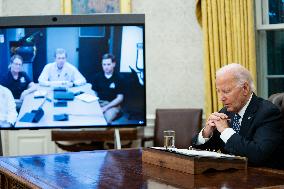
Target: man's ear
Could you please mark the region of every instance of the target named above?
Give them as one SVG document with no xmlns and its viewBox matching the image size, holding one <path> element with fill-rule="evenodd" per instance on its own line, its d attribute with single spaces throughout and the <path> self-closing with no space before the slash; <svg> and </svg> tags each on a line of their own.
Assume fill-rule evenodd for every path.
<svg viewBox="0 0 284 189">
<path fill-rule="evenodd" d="M 250 87 L 248 83 L 249 82 L 244 82 L 243 87 L 244 95 L 249 95 L 250 93 Z"/>
</svg>

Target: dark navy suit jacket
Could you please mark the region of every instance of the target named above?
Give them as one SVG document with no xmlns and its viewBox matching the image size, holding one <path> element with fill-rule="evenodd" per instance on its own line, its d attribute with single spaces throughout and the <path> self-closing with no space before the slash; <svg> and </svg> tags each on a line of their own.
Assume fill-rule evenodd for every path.
<svg viewBox="0 0 284 189">
<path fill-rule="evenodd" d="M 242 119 L 241 126 L 239 134 L 235 133 L 228 140 L 226 144 L 221 140 L 219 131 L 215 130 L 212 137 L 205 144 L 201 145 L 196 145 L 198 135 L 192 139 L 192 143 L 193 147 L 201 149 L 221 150 L 223 153 L 227 153 L 242 156 L 247 157 L 249 164 L 259 166 L 264 166 L 281 169 L 284 169 L 284 123 L 280 111 L 277 106 L 268 101 L 258 97 L 254 93 Z M 225 107 L 219 111 L 226 114 L 227 114 L 232 121 L 233 113 L 227 111 Z"/>
</svg>

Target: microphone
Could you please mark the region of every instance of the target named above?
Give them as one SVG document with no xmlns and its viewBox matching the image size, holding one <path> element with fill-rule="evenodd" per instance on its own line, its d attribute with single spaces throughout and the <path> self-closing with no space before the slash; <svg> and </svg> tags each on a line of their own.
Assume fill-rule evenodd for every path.
<svg viewBox="0 0 284 189">
<path fill-rule="evenodd" d="M 42 108 L 46 101 L 50 101 L 50 99 L 46 97 L 45 97 L 43 101 L 40 105 L 39 108 Z"/>
<path fill-rule="evenodd" d="M 44 114 L 44 110 L 42 108 L 46 101 L 52 102 L 51 101 L 51 99 L 50 99 L 46 97 L 45 96 L 44 100 L 37 110 L 33 110 L 30 112 L 34 114 L 33 115 L 32 122 L 35 123 L 39 122 L 41 118 L 42 118 Z"/>
<path fill-rule="evenodd" d="M 39 109 L 35 109 L 30 112 L 25 113 L 19 121 L 23 122 L 27 122 L 38 123 L 40 120 L 44 115 L 44 110 L 42 108 L 47 99 L 49 101 L 50 99 L 45 98 L 44 100 L 38 108 Z"/>
</svg>

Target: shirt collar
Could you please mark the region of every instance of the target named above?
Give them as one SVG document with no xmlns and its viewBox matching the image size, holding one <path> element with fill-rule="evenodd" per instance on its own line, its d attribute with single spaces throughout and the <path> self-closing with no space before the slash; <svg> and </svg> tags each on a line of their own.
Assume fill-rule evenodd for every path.
<svg viewBox="0 0 284 189">
<path fill-rule="evenodd" d="M 111 78 L 113 74 L 104 74 L 107 79 Z"/>
<path fill-rule="evenodd" d="M 66 62 L 64 64 L 62 68 L 60 70 L 57 66 L 57 64 L 58 63 L 54 62 L 54 67 L 58 73 L 59 72 L 60 72 L 64 69 Z"/>
<path fill-rule="evenodd" d="M 253 94 L 254 93 L 252 93 L 249 99 L 245 105 L 246 106 L 242 106 L 244 107 L 237 113 L 241 116 L 242 119 L 243 117 L 245 112 L 252 98 Z"/>
</svg>

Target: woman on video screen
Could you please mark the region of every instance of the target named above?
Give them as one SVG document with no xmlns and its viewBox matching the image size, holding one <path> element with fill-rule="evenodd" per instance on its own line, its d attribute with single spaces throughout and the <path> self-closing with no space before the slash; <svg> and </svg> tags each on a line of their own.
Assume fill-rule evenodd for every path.
<svg viewBox="0 0 284 189">
<path fill-rule="evenodd" d="M 11 57 L 8 71 L 4 78 L 2 82 L 2 85 L 8 88 L 12 93 L 17 103 L 17 101 L 22 102 L 25 96 L 26 95 L 36 90 L 35 84 L 33 83 L 26 73 L 22 70 L 23 64 L 23 58 L 19 55 L 16 54 Z"/>
</svg>

